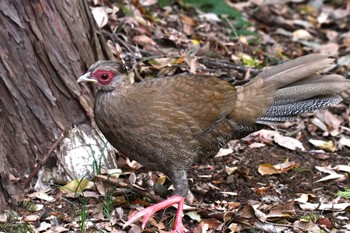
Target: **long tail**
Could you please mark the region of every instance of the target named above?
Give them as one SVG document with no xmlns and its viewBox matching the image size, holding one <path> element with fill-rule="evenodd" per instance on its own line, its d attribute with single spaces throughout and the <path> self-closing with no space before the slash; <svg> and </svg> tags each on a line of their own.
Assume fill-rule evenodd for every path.
<svg viewBox="0 0 350 233">
<path fill-rule="evenodd" d="M 321 76 L 317 74 L 328 67 L 333 63 L 334 59 L 326 55 L 320 54 L 311 54 L 270 68 L 259 74 L 255 79 L 244 86 L 237 89 L 238 93 L 238 97 L 235 110 L 230 114 L 236 122 L 249 125 L 257 123 L 260 124 L 272 124 L 281 123 L 295 118 L 300 114 L 306 112 L 310 112 L 327 106 L 336 104 L 342 101 L 341 95 L 345 96 L 350 91 L 350 81 L 339 75 L 325 75 Z"/>
</svg>

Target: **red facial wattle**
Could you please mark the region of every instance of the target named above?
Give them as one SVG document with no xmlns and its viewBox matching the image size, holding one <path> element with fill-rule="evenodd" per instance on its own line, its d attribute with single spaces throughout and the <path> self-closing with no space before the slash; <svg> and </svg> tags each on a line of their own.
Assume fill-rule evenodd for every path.
<svg viewBox="0 0 350 233">
<path fill-rule="evenodd" d="M 115 73 L 112 72 L 107 70 L 98 70 L 94 72 L 93 72 L 91 76 L 95 78 L 98 82 L 99 84 L 103 85 L 107 85 L 112 82 L 114 75 L 115 77 Z"/>
</svg>

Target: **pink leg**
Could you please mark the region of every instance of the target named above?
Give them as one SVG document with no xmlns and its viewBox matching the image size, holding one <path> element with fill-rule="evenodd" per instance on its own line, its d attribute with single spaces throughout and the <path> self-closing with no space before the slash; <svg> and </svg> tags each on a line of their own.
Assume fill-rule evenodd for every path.
<svg viewBox="0 0 350 233">
<path fill-rule="evenodd" d="M 173 229 L 172 233 L 184 233 L 182 232 L 187 231 L 185 227 L 184 227 L 182 222 L 183 214 L 184 198 L 178 202 L 178 209 L 176 215 L 174 226 L 174 231 Z"/>
<path fill-rule="evenodd" d="M 143 230 L 146 224 L 153 214 L 160 210 L 171 206 L 175 204 L 179 205 L 178 206 L 178 209 L 176 215 L 174 226 L 174 231 L 173 229 L 172 233 L 183 233 L 188 230 L 186 230 L 182 223 L 183 208 L 184 202 L 184 197 L 176 195 L 174 195 L 166 200 L 146 208 L 140 211 L 130 218 L 124 225 L 124 227 L 125 227 L 136 221 L 138 219 L 142 217 L 143 217 L 142 226 Z"/>
</svg>

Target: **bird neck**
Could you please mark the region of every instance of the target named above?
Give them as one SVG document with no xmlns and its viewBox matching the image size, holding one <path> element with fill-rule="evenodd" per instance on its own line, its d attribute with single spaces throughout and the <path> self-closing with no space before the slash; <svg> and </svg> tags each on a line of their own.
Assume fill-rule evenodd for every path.
<svg viewBox="0 0 350 233">
<path fill-rule="evenodd" d="M 116 91 L 121 93 L 127 91 L 132 85 L 134 81 L 133 76 L 132 76 L 128 74 L 118 74 L 118 75 L 114 77 L 113 82 L 108 85 L 102 86 L 101 89 L 102 90 L 106 92 Z"/>
</svg>

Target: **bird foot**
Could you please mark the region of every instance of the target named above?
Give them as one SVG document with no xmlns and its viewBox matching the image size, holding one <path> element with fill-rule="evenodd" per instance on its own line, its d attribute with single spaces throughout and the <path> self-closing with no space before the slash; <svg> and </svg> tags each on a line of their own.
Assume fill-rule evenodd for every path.
<svg viewBox="0 0 350 233">
<path fill-rule="evenodd" d="M 188 231 L 184 226 L 183 227 L 182 218 L 180 222 L 176 222 L 175 220 L 174 229 L 169 233 L 181 233 L 188 232 Z"/>
<path fill-rule="evenodd" d="M 178 206 L 178 209 L 176 215 L 175 221 L 174 228 L 171 232 L 172 233 L 182 233 L 187 232 L 187 230 L 183 225 L 182 220 L 184 201 L 184 197 L 176 195 L 173 196 L 161 202 L 146 208 L 140 211 L 134 215 L 124 224 L 123 228 L 131 224 L 140 218 L 143 217 L 142 224 L 142 229 L 144 229 L 147 223 L 153 214 L 157 212 L 162 209 L 169 207 L 175 204 L 179 205 Z"/>
</svg>

